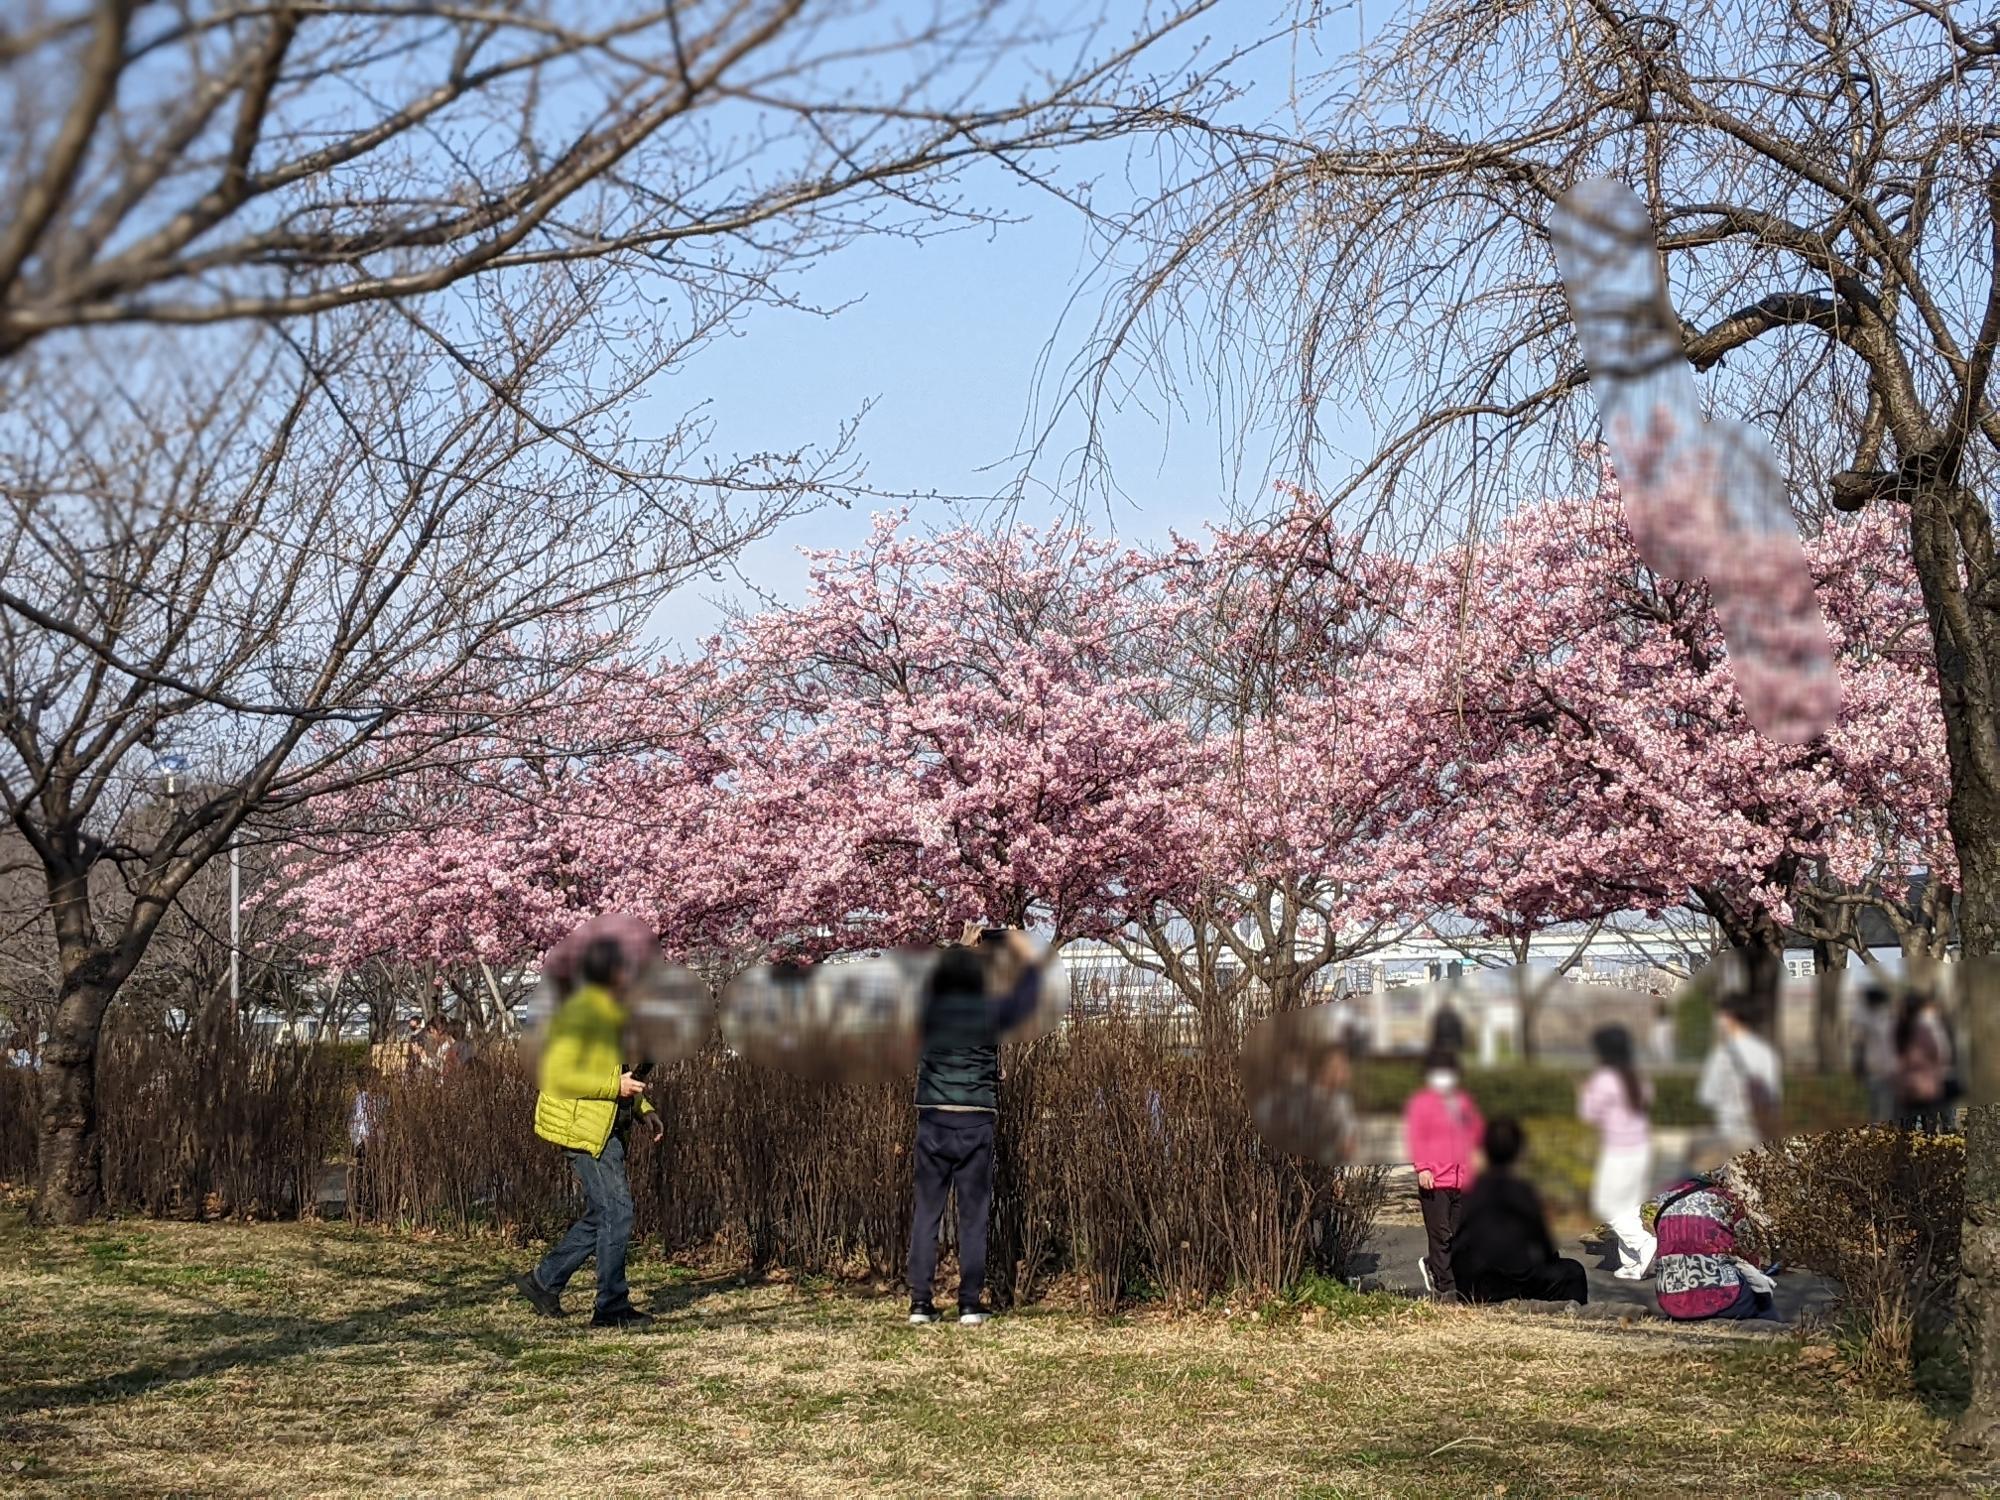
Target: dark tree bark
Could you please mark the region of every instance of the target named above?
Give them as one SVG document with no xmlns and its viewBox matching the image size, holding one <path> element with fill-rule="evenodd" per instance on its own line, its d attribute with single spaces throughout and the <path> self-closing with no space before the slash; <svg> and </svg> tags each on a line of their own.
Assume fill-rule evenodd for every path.
<svg viewBox="0 0 2000 1500">
<path fill-rule="evenodd" d="M 1814 1042 L 1815 1069 L 1823 1076 L 1831 1075 L 1841 1069 L 1841 1002 L 1846 976 L 1848 953 L 1847 946 L 1821 938 L 1814 941 L 1815 977 Z"/>
</svg>

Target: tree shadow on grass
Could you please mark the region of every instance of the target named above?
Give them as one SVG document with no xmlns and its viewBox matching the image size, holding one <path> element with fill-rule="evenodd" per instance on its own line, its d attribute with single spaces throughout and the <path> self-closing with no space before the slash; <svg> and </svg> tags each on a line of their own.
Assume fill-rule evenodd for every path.
<svg viewBox="0 0 2000 1500">
<path fill-rule="evenodd" d="M 139 1363 L 113 1373 L 52 1384 L 17 1382 L 0 1393 L 0 1419 L 48 1409 L 128 1399 L 205 1377 L 371 1347 L 389 1350 L 461 1348 L 512 1360 L 540 1336 L 573 1330 L 595 1337 L 632 1337 L 589 1328 L 588 1309 L 556 1321 L 540 1319 L 518 1296 L 510 1275 L 483 1269 L 456 1277 L 438 1291 L 414 1294 L 337 1317 L 261 1313 L 213 1306 L 183 1315 L 146 1313 L 142 1322 L 175 1342 L 209 1346 L 196 1353 Z M 685 1313 L 703 1300 L 741 1285 L 738 1278 L 724 1276 L 658 1286 L 645 1300 L 647 1309 L 664 1318 Z M 519 1310 L 519 1325 L 433 1324 L 429 1319 L 513 1304 Z M 737 1309 L 731 1321 L 770 1322 L 803 1309 Z"/>
</svg>

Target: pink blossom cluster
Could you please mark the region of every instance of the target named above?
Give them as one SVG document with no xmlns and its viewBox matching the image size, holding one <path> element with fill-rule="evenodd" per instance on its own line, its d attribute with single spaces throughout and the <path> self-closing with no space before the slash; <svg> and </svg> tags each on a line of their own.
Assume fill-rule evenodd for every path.
<svg viewBox="0 0 2000 1500">
<path fill-rule="evenodd" d="M 714 962 L 932 942 L 969 919 L 1040 927 L 1062 941 L 1201 906 L 1231 920 L 1286 892 L 1305 934 L 1449 909 L 1504 933 L 1620 910 L 1675 907 L 1695 889 L 1783 920 L 1807 871 L 1854 883 L 1917 866 L 1951 879 L 1943 751 L 1921 602 L 1896 528 L 1869 516 L 1808 542 L 1810 595 L 1771 599 L 1775 616 L 1822 610 L 1838 673 L 1839 715 L 1828 732 L 1802 745 L 1768 739 L 1744 716 L 1740 632 L 1783 633 L 1759 607 L 1720 617 L 1705 583 L 1662 579 L 1642 564 L 1608 473 L 1597 492 L 1526 508 L 1493 537 L 1412 566 L 1331 529 L 1313 497 L 1291 494 L 1272 521 L 1136 552 L 1077 530 L 921 533 L 888 515 L 856 551 L 816 554 L 803 602 L 741 618 L 687 662 L 618 657 L 511 712 L 490 712 L 455 754 L 320 803 L 282 893 L 294 926 L 332 966 L 385 958 L 450 966 L 529 964 L 585 917 L 627 910 L 661 934 L 668 955 Z"/>
</svg>

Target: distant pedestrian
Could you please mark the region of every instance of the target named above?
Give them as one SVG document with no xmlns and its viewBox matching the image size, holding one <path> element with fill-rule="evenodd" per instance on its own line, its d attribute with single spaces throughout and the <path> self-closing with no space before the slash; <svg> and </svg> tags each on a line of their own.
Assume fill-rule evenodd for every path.
<svg viewBox="0 0 2000 1500">
<path fill-rule="evenodd" d="M 1951 1071 L 1950 1038 L 1936 1014 L 1935 1001 L 1925 995 L 1910 995 L 1895 1026 L 1894 1039 L 1899 1120 L 1906 1128 L 1932 1133 L 1942 1131 Z"/>
<path fill-rule="evenodd" d="M 1895 1123 L 1901 1115 L 1898 1077 L 1897 1008 L 1889 990 L 1877 984 L 1864 989 L 1855 1052 L 1856 1073 L 1868 1090 L 1871 1122 L 1879 1124 Z"/>
<path fill-rule="evenodd" d="M 1732 1151 L 1746 1150 L 1778 1133 L 1778 1113 L 1782 1092 L 1781 1069 L 1776 1050 L 1748 1026 L 1748 1005 L 1739 997 L 1730 997 L 1716 1009 L 1716 1036 L 1697 1083 L 1697 1102 L 1712 1112 L 1718 1134 Z"/>
<path fill-rule="evenodd" d="M 1664 998 L 1657 1002 L 1651 1026 L 1650 1052 L 1656 1064 L 1669 1065 L 1677 1060 L 1676 1030 L 1671 1004 Z"/>
<path fill-rule="evenodd" d="M 433 1015 L 424 1027 L 419 1044 L 419 1056 L 423 1069 L 434 1077 L 442 1075 L 449 1061 L 450 1034 L 442 1015 Z"/>
<path fill-rule="evenodd" d="M 371 1149 L 378 1136 L 383 1106 L 382 1081 L 374 1068 L 363 1071 L 349 1116 L 348 1128 L 351 1150 L 350 1165 L 347 1178 L 347 1216 L 354 1218 L 361 1205 L 362 1191 L 367 1182 Z"/>
<path fill-rule="evenodd" d="M 1558 1255 L 1541 1201 L 1533 1185 L 1514 1174 L 1526 1140 L 1518 1121 L 1501 1115 L 1487 1124 L 1483 1136 L 1484 1169 L 1464 1199 L 1462 1219 L 1452 1246 L 1452 1271 L 1460 1292 L 1468 1301 L 1489 1303 L 1523 1300 L 1587 1303 L 1587 1271 L 1579 1261 Z"/>
<path fill-rule="evenodd" d="M 1580 1090 L 1578 1116 L 1598 1130 L 1600 1142 L 1593 1175 L 1590 1207 L 1615 1236 L 1620 1264 L 1613 1274 L 1623 1279 L 1641 1280 L 1650 1268 L 1657 1245 L 1642 1223 L 1641 1208 L 1651 1179 L 1652 1149 L 1649 1115 L 1653 1091 L 1636 1070 L 1630 1033 L 1622 1026 L 1607 1025 L 1592 1033 L 1591 1043 L 1598 1065 Z"/>
<path fill-rule="evenodd" d="M 1461 1086 L 1456 1054 L 1438 1049 L 1426 1058 L 1424 1082 L 1405 1105 L 1404 1124 L 1406 1147 L 1416 1171 L 1420 1209 L 1426 1229 L 1427 1252 L 1418 1265 L 1427 1290 L 1441 1300 L 1453 1300 L 1457 1294 L 1451 1251 L 1462 1209 L 1462 1195 L 1472 1187 L 1476 1174 L 1474 1160 L 1485 1126 L 1475 1103 Z"/>
<path fill-rule="evenodd" d="M 1433 1014 L 1427 1051 L 1432 1054 L 1450 1053 L 1455 1059 L 1467 1051 L 1467 1034 L 1463 1018 L 1450 1001 L 1446 999 Z"/>
</svg>

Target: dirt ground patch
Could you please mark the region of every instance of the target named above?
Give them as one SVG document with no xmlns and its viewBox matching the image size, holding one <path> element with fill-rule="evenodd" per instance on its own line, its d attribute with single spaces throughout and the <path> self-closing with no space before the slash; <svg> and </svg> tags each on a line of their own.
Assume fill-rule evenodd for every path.
<svg viewBox="0 0 2000 1500">
<path fill-rule="evenodd" d="M 900 1301 L 808 1287 L 734 1284 L 654 1262 L 634 1262 L 635 1296 L 662 1316 L 642 1335 L 591 1331 L 583 1318 L 537 1321 L 507 1287 L 526 1257 L 493 1244 L 423 1241 L 335 1225 L 108 1224 L 79 1231 L 39 1232 L 0 1212 L 0 1491 L 27 1494 L 615 1494 L 1394 1495 L 1933 1494 L 1949 1483 L 1939 1420 L 1914 1400 L 1874 1398 L 1836 1379 L 1821 1352 L 1791 1340 L 1746 1344 L 1427 1306 L 1336 1289 L 1308 1308 L 1104 1320 L 1035 1308 L 976 1329 L 905 1326 Z M 587 1282 L 567 1300 L 587 1309 Z"/>
</svg>

